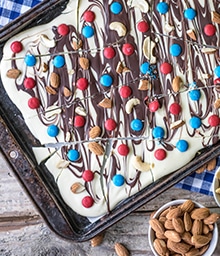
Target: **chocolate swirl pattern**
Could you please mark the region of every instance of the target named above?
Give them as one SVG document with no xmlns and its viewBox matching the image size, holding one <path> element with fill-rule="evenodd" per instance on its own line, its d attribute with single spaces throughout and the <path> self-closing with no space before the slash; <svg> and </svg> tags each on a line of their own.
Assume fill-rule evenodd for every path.
<svg viewBox="0 0 220 256">
<path fill-rule="evenodd" d="M 100 216 L 110 211 L 121 201 L 141 190 L 153 182 L 185 165 L 193 158 L 198 150 L 216 143 L 219 139 L 219 90 L 217 86 L 220 75 L 218 71 L 219 53 L 219 23 L 213 20 L 213 15 L 218 15 L 219 5 L 218 1 L 148 1 L 144 0 L 134 1 L 91 1 L 83 0 L 79 1 L 70 1 L 65 11 L 52 22 L 21 33 L 7 42 L 4 49 L 4 55 L 1 65 L 1 77 L 6 90 L 12 101 L 21 111 L 28 127 L 33 134 L 42 144 L 68 142 L 54 154 L 52 149 L 40 148 L 32 148 L 39 163 L 49 155 L 46 165 L 54 177 L 64 201 L 75 211 L 83 216 L 92 217 Z M 31 64 L 25 60 L 27 56 L 35 58 L 36 63 Z M 11 78 L 9 71 L 19 71 L 19 76 Z M 108 160 L 103 167 L 104 157 Z M 106 148 L 110 140 L 111 148 Z"/>
</svg>

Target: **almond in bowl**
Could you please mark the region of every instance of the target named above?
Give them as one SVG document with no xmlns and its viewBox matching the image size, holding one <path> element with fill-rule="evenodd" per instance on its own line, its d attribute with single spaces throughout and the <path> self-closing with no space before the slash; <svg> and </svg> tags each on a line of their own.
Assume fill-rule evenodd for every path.
<svg viewBox="0 0 220 256">
<path fill-rule="evenodd" d="M 218 206 L 220 207 L 220 169 L 219 167 L 215 174 L 213 182 L 213 186 L 212 189 L 214 198 Z"/>
<path fill-rule="evenodd" d="M 199 255 L 208 256 L 212 255 L 215 250 L 218 240 L 218 228 L 216 223 L 220 216 L 218 213 L 211 213 L 209 209 L 198 203 L 191 200 L 186 200 L 183 199 L 179 200 L 175 200 L 168 203 L 159 208 L 149 221 L 150 222 L 148 234 L 149 243 L 152 251 L 155 256 L 167 256 L 175 253 L 179 255 L 192 256 Z"/>
</svg>

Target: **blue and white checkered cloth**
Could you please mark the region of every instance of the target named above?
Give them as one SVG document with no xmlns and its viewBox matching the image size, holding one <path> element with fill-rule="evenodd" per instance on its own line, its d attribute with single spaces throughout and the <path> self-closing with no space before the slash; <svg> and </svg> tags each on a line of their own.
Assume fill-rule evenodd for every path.
<svg viewBox="0 0 220 256">
<path fill-rule="evenodd" d="M 220 157 L 217 162 L 216 170 L 212 171 L 206 171 L 200 174 L 194 173 L 191 175 L 187 177 L 177 184 L 176 183 L 175 187 L 184 189 L 212 196 L 212 183 L 214 176 L 215 172 L 220 165 Z M 0 0 L 0 27 L 4 26 L 5 25 L 25 12 L 34 6 L 43 1 L 44 0 L 13 0 L 15 1 L 9 0 Z"/>
</svg>

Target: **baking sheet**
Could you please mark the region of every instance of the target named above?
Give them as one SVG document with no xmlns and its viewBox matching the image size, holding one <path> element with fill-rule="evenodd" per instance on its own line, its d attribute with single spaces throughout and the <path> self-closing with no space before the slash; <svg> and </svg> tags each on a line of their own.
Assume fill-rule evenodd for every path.
<svg viewBox="0 0 220 256">
<path fill-rule="evenodd" d="M 0 83 L 0 147 L 9 162 L 23 185 L 37 206 L 45 220 L 54 231 L 61 236 L 74 241 L 80 242 L 90 239 L 97 234 L 103 231 L 141 206 L 154 198 L 212 159 L 217 157 L 220 152 L 220 143 L 197 154 L 196 158 L 190 163 L 176 172 L 152 184 L 135 195 L 121 202 L 113 211 L 92 223 L 88 219 L 77 214 L 70 209 L 63 201 L 60 195 L 56 184 L 52 176 L 43 164 L 39 166 L 35 160 L 32 150 L 32 146 L 40 146 L 40 144 L 31 134 L 25 124 L 19 111 L 10 101 L 5 91 L 1 82 Z M 49 22 L 64 9 L 68 1 L 60 0 L 54 1 L 44 1 L 33 9 L 20 17 L 0 30 L 0 58 L 2 58 L 2 49 L 6 40 L 18 33 L 22 30 L 30 27 Z"/>
</svg>

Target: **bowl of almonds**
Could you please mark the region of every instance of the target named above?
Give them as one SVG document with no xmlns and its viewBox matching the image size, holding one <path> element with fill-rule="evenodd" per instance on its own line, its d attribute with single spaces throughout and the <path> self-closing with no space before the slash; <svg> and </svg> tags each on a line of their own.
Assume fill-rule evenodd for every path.
<svg viewBox="0 0 220 256">
<path fill-rule="evenodd" d="M 166 256 L 176 254 L 176 255 L 193 256 L 199 255 L 208 256 L 212 255 L 215 250 L 218 240 L 218 228 L 216 222 L 220 218 L 220 214 L 216 213 L 212 213 L 209 209 L 198 203 L 191 200 L 175 200 L 163 205 L 160 209 L 156 211 L 150 219 L 148 235 L 150 247 L 155 256 Z"/>
<path fill-rule="evenodd" d="M 220 167 L 216 172 L 214 177 L 213 184 L 213 192 L 214 198 L 218 206 L 220 207 Z"/>
</svg>

